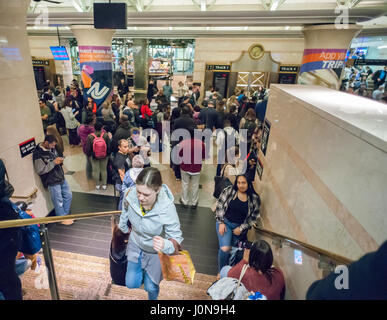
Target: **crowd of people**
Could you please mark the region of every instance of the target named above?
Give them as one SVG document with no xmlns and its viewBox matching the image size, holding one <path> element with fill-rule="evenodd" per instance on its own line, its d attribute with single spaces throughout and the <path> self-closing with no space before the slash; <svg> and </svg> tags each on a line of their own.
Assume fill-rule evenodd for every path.
<svg viewBox="0 0 387 320">
<path fill-rule="evenodd" d="M 183 208 L 197 209 L 199 201 L 199 182 L 204 160 L 209 158 L 208 141 L 196 133 L 207 131 L 217 147 L 217 163 L 216 176 L 227 182 L 221 189 L 214 203 L 214 227 L 219 240 L 218 261 L 218 278 L 229 277 L 239 279 L 242 275 L 242 283 L 249 292 L 259 292 L 269 299 L 284 299 L 285 279 L 281 270 L 273 265 L 273 254 L 269 244 L 262 239 L 251 244 L 247 239 L 247 233 L 260 217 L 261 199 L 254 189 L 254 180 L 269 93 L 269 89 L 260 88 L 250 96 L 241 90 L 226 100 L 214 86 L 199 105 L 200 85 L 195 83 L 189 87 L 181 82 L 175 95 L 168 81 L 160 90 L 153 81 L 149 82 L 147 97 L 137 101 L 123 80 L 118 87 L 118 94 L 111 95 L 100 107 L 90 97 L 86 101 L 76 80 L 62 92 L 60 87 L 53 88 L 48 85 L 38 97 L 45 137 L 43 142 L 39 143 L 33 153 L 34 167 L 51 196 L 56 215 L 63 216 L 70 214 L 72 194 L 63 172 L 64 147 L 61 135 L 68 134 L 70 148 L 81 147 L 86 159 L 86 176 L 95 180 L 96 190 L 106 190 L 108 183 L 113 184 L 120 197 L 118 208 L 121 212 L 114 229 L 110 257 L 115 261 L 125 258 L 125 270 L 120 271 L 123 276 L 121 284 L 131 288 L 138 288 L 143 284 L 150 300 L 158 299 L 162 271 L 158 253 L 171 254 L 177 253 L 183 237 L 172 191 L 162 180 L 161 172 L 150 161 L 151 153 L 163 151 L 165 135 L 171 148 L 170 166 L 177 181 L 181 181 L 181 196 L 179 201 Z M 15 263 L 10 262 L 0 276 L 0 291 L 5 299 L 21 299 L 20 283 L 15 276 Z M 2 219 L 13 219 L 12 211 L 9 207 L 9 196 L 3 193 L 0 203 L 6 213 Z M 10 261 L 16 257 L 17 250 L 14 240 L 7 250 Z M 152 134 L 146 135 L 147 129 L 153 129 L 157 133 L 158 141 L 151 141 Z M 4 175 L 0 164 L 0 192 Z M 173 107 L 171 101 L 174 94 L 178 105 Z M 2 280 L 5 273 L 13 282 Z M 66 220 L 63 224 L 70 225 L 74 221 Z M 16 233 L 10 233 L 8 237 L 17 237 Z"/>
<path fill-rule="evenodd" d="M 370 98 L 383 103 L 387 103 L 386 79 L 387 73 L 387 66 L 378 70 L 374 71 L 368 66 L 361 67 L 357 67 L 345 68 L 345 72 L 342 83 L 341 90 L 349 93 L 365 97 Z"/>
<path fill-rule="evenodd" d="M 118 87 L 118 94 L 112 94 L 100 107 L 90 98 L 84 103 L 82 92 L 77 82 L 73 82 L 62 94 L 59 88 L 45 88 L 40 97 L 40 104 L 45 140 L 36 147 L 33 158 L 35 170 L 42 180 L 44 186 L 48 188 L 57 216 L 70 214 L 71 193 L 63 171 L 63 143 L 61 133 L 67 132 L 70 147 L 81 146 L 86 158 L 86 175 L 95 181 L 96 189 L 107 189 L 107 183 L 113 184 L 120 197 L 118 209 L 122 211 L 116 232 L 127 233 L 130 229 L 125 286 L 132 288 L 139 287 L 143 282 L 151 300 L 158 297 L 158 285 L 161 280 L 161 269 L 158 260 L 157 251 L 172 254 L 183 239 L 172 193 L 162 181 L 160 172 L 150 164 L 151 151 L 163 151 L 165 135 L 171 148 L 170 165 L 177 181 L 181 181 L 181 195 L 179 202 L 185 208 L 197 209 L 199 199 L 199 184 L 203 161 L 209 157 L 206 140 L 194 133 L 206 131 L 210 133 L 210 144 L 213 140 L 217 147 L 217 175 L 229 181 L 215 203 L 216 230 L 219 240 L 218 269 L 220 274 L 222 268 L 227 266 L 232 255 L 230 250 L 240 242 L 247 240 L 247 232 L 259 217 L 260 199 L 253 186 L 258 151 L 269 91 L 261 88 L 249 98 L 242 89 L 228 99 L 223 98 L 216 87 L 211 88 L 210 93 L 199 106 L 200 86 L 195 83 L 189 87 L 181 82 L 175 95 L 168 80 L 161 89 L 153 81 L 149 82 L 147 97 L 138 102 L 122 80 Z M 158 136 L 157 144 L 151 142 L 150 136 L 143 133 L 152 128 Z M 171 104 L 172 94 L 177 101 L 177 107 Z M 162 230 L 166 233 L 164 238 L 160 237 Z M 74 223 L 65 220 L 64 224 Z M 154 215 L 159 217 L 155 223 Z"/>
</svg>

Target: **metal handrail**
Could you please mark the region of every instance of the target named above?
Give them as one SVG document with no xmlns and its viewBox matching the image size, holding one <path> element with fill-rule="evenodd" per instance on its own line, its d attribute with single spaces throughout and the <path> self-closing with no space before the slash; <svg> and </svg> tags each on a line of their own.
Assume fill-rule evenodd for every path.
<svg viewBox="0 0 387 320">
<path fill-rule="evenodd" d="M 314 252 L 322 256 L 324 256 L 334 261 L 338 262 L 342 264 L 348 265 L 353 262 L 353 260 L 325 250 L 306 243 L 275 232 L 260 228 L 256 226 L 254 226 L 257 232 L 268 235 L 270 237 L 275 238 L 279 238 L 282 240 L 303 248 Z"/>
<path fill-rule="evenodd" d="M 114 211 L 109 211 L 93 213 L 74 214 L 70 215 L 39 218 L 23 219 L 0 221 L 0 229 L 6 228 L 21 227 L 30 225 L 41 224 L 45 224 L 56 223 L 65 221 L 70 220 L 79 220 L 99 217 L 112 215 L 121 213 L 121 211 L 116 210 Z M 333 260 L 347 265 L 353 262 L 353 260 L 325 250 L 281 234 L 254 226 L 257 232 L 265 234 L 273 238 L 279 238 L 284 241 L 294 244 L 305 249 L 310 250 L 318 254 L 329 258 Z"/>
<path fill-rule="evenodd" d="M 10 220 L 0 221 L 0 229 L 7 228 L 21 227 L 30 225 L 41 224 L 45 224 L 56 223 L 65 221 L 70 220 L 79 220 L 99 217 L 103 216 L 107 216 L 121 213 L 121 211 L 106 211 L 104 212 L 75 214 L 63 216 L 48 217 L 40 218 L 22 219 Z"/>
<path fill-rule="evenodd" d="M 21 196 L 13 195 L 9 198 L 14 199 L 29 199 L 35 197 L 36 193 L 38 192 L 38 188 L 36 186 L 33 191 L 30 194 L 26 196 Z"/>
</svg>

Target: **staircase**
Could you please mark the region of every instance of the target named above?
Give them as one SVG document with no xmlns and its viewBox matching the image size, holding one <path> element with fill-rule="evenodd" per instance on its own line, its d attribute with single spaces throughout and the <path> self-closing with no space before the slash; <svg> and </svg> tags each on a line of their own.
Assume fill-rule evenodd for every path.
<svg viewBox="0 0 387 320">
<path fill-rule="evenodd" d="M 148 296 L 146 291 L 142 289 L 129 289 L 125 287 L 112 284 L 111 282 L 109 261 L 107 258 L 103 258 L 74 253 L 52 250 L 60 300 L 147 300 Z M 216 279 L 216 276 L 214 276 L 196 273 L 193 285 L 189 285 L 173 281 L 167 281 L 163 280 L 160 284 L 159 300 L 209 300 L 210 298 L 205 292 Z M 29 270 L 22 276 L 23 300 L 51 300 L 46 270 L 44 262 L 38 271 Z M 41 254 L 42 262 L 44 260 Z"/>
</svg>

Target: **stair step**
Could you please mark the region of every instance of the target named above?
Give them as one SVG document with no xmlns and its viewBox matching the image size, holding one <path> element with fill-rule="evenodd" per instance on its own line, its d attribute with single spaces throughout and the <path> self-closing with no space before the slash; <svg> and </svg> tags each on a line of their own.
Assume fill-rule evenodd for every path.
<svg viewBox="0 0 387 320">
<path fill-rule="evenodd" d="M 147 292 L 143 288 L 137 289 L 129 289 L 124 286 L 115 285 L 111 284 L 110 269 L 110 263 L 108 258 L 103 258 L 62 251 L 53 250 L 53 256 L 59 293 L 61 300 L 147 300 L 148 296 Z M 160 284 L 160 289 L 159 300 L 206 300 L 211 298 L 206 293 L 207 290 L 216 279 L 215 276 L 198 273 L 195 273 L 194 284 L 190 285 L 174 281 L 169 281 L 163 280 Z M 22 277 L 23 288 L 25 293 L 24 300 L 50 300 L 51 296 L 47 281 L 47 275 L 42 275 L 46 270 L 43 257 L 41 254 L 42 264 L 39 274 L 29 269 Z M 41 286 L 43 281 L 47 289 L 37 289 Z"/>
</svg>

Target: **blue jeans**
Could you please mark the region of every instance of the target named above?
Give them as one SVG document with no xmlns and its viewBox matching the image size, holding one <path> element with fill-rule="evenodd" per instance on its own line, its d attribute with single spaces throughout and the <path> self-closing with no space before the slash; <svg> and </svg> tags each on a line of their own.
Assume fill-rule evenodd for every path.
<svg viewBox="0 0 387 320">
<path fill-rule="evenodd" d="M 123 193 L 122 188 L 122 184 L 115 183 L 117 184 L 115 184 L 115 188 L 119 193 L 120 197 L 118 207 L 117 211 L 118 210 L 122 210 L 122 203 L 124 194 Z"/>
<path fill-rule="evenodd" d="M 224 251 L 220 248 L 225 247 L 230 247 L 234 246 L 237 242 L 239 238 L 239 237 L 233 234 L 233 231 L 235 228 L 240 226 L 240 224 L 235 223 L 231 222 L 224 218 L 224 222 L 226 226 L 226 230 L 223 235 L 222 237 L 219 232 L 219 224 L 220 224 L 217 220 L 216 225 L 216 230 L 219 242 L 218 261 L 218 271 L 220 272 L 221 269 L 225 266 L 229 264 L 230 255 L 230 251 Z"/>
<path fill-rule="evenodd" d="M 18 275 L 19 276 L 20 276 L 25 273 L 28 268 L 28 260 L 24 258 L 19 258 L 21 259 L 17 259 L 15 263 L 15 270 Z"/>
<path fill-rule="evenodd" d="M 55 185 L 51 186 L 47 186 L 50 193 L 52 202 L 53 202 L 55 210 L 55 214 L 58 216 L 62 216 L 67 215 L 70 213 L 70 209 L 72 198 L 72 194 L 69 186 L 66 180 L 65 180 L 60 184 Z"/>
<path fill-rule="evenodd" d="M 227 276 L 228 273 L 232 267 L 228 265 L 224 266 L 220 271 L 220 278 L 228 277 Z"/>
<path fill-rule="evenodd" d="M 127 270 L 125 279 L 125 283 L 128 288 L 139 288 L 144 282 L 144 287 L 148 294 L 148 300 L 157 300 L 159 292 L 159 285 L 154 283 L 150 278 L 146 271 L 142 269 L 141 264 L 141 253 L 139 257 L 137 263 L 132 262 L 128 260 L 127 266 Z"/>
</svg>

